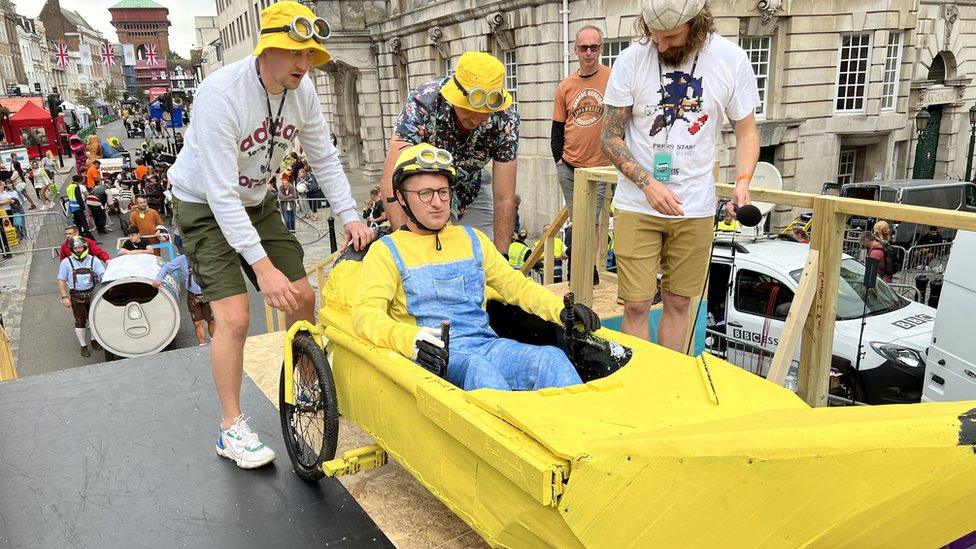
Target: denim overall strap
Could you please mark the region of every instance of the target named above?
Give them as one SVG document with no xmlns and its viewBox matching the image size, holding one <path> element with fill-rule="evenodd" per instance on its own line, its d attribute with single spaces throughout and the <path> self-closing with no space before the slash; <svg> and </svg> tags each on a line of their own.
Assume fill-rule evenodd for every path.
<svg viewBox="0 0 976 549">
<path fill-rule="evenodd" d="M 448 262 L 430 263 L 408 268 L 396 247 L 395 241 L 386 237 L 380 240 L 389 248 L 400 275 L 406 301 L 406 309 L 418 326 L 439 328 L 441 321 L 451 321 L 452 345 L 456 338 L 473 336 L 496 337 L 488 324 L 488 317 L 483 308 L 485 288 L 485 277 L 480 256 L 481 247 L 474 233 L 468 231 L 472 244 L 472 256 Z"/>
</svg>

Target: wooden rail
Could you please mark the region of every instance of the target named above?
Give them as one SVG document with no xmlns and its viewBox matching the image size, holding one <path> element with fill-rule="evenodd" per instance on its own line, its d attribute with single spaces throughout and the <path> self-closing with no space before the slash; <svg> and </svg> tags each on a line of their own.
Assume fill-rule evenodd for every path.
<svg viewBox="0 0 976 549">
<path fill-rule="evenodd" d="M 843 235 L 849 216 L 859 216 L 976 231 L 976 214 L 964 212 L 788 191 L 751 188 L 750 192 L 752 200 L 813 210 L 812 231 L 810 247 L 813 252 L 808 259 L 806 275 L 810 280 L 800 288 L 807 299 L 794 299 L 784 331 L 787 343 L 776 350 L 773 363 L 777 378 L 782 378 L 794 354 L 798 327 L 802 321 L 802 340 L 799 377 L 799 395 L 812 406 L 827 405 L 828 384 L 833 348 Z M 578 231 L 575 235 L 570 289 L 575 293 L 577 301 L 592 305 L 593 291 L 590 273 L 598 256 L 592 231 Z M 582 205 L 591 203 L 596 182 L 616 182 L 617 172 L 611 168 L 577 169 L 574 184 L 574 224 L 578 227 L 595 223 L 593 210 Z M 716 194 L 721 197 L 731 197 L 734 186 L 726 184 L 716 184 Z M 812 304 L 805 303 L 812 290 Z M 592 258 L 592 262 L 582 258 Z"/>
</svg>

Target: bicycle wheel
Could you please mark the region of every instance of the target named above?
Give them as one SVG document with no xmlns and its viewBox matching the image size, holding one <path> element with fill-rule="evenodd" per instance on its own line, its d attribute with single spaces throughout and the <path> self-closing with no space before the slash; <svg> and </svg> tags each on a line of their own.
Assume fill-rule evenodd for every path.
<svg viewBox="0 0 976 549">
<path fill-rule="evenodd" d="M 322 463 L 334 458 L 337 446 L 338 428 L 337 398 L 330 366 L 322 348 L 311 337 L 298 335 L 292 343 L 293 361 L 294 405 L 285 403 L 284 368 L 283 364 L 279 386 L 279 410 L 283 437 L 293 468 L 298 476 L 307 482 L 315 482 L 323 477 Z"/>
</svg>

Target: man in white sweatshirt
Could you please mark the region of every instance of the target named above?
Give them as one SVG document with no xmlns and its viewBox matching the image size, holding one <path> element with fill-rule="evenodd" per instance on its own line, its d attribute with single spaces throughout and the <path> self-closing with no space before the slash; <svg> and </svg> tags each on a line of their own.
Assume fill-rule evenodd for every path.
<svg viewBox="0 0 976 549">
<path fill-rule="evenodd" d="M 253 55 L 226 66 L 206 78 L 196 93 L 193 123 L 186 133 L 185 145 L 168 174 L 172 185 L 174 218 L 183 235 L 186 256 L 217 322 L 211 350 L 212 371 L 223 414 L 215 448 L 219 455 L 233 460 L 242 468 L 256 468 L 271 462 L 276 454 L 259 440 L 239 408 L 243 368 L 243 349 L 249 323 L 247 290 L 241 268 L 271 306 L 286 311 L 288 324 L 304 319 L 314 321 L 315 296 L 304 272 L 302 247 L 283 224 L 267 184 L 277 172 L 283 158 L 298 136 L 327 200 L 344 227 L 344 244 L 363 250 L 373 233 L 361 222 L 313 85 L 305 73 L 313 66 L 323 66 L 331 58 L 323 43 L 329 32 L 327 23 L 302 4 L 289 0 L 276 2 L 261 12 L 261 34 Z"/>
</svg>

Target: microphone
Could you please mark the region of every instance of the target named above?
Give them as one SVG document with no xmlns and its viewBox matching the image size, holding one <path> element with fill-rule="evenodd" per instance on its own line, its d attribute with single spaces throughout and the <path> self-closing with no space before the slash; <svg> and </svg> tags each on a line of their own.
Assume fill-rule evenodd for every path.
<svg viewBox="0 0 976 549">
<path fill-rule="evenodd" d="M 734 205 L 733 208 L 736 214 L 736 220 L 742 225 L 748 227 L 756 227 L 762 220 L 762 215 L 759 209 L 755 205 L 747 204 L 749 205 L 740 206 Z"/>
</svg>

